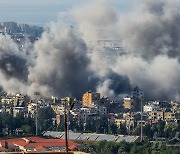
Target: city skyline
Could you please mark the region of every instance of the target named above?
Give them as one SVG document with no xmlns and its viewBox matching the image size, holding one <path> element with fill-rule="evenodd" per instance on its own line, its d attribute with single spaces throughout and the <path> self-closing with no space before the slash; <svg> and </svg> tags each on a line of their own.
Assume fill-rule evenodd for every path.
<svg viewBox="0 0 180 154">
<path fill-rule="evenodd" d="M 80 97 L 84 91 L 92 90 L 102 93 L 102 95 L 117 98 L 130 92 L 136 86 L 145 91 L 147 99 L 159 99 L 180 100 L 179 89 L 179 82 L 180 65 L 179 60 L 180 56 L 179 29 L 179 3 L 175 0 L 172 2 L 168 1 L 153 1 L 136 1 L 137 6 L 133 6 L 130 12 L 121 12 L 113 3 L 113 1 L 91 1 L 85 4 L 77 6 L 62 13 L 58 19 L 47 26 L 41 38 L 42 28 L 34 26 L 30 27 L 28 25 L 12 23 L 1 23 L 1 34 L 6 33 L 16 40 L 17 44 L 8 37 L 1 36 L 2 53 L 1 58 L 1 67 L 0 76 L 2 80 L 1 85 L 4 90 L 8 92 L 15 92 L 33 95 L 35 89 L 46 95 L 53 95 L 63 97 L 67 95 Z M 26 36 L 34 40 L 31 49 L 26 45 Z M 31 2 L 25 3 L 29 8 Z M 42 5 L 48 5 L 47 1 Z M 71 27 L 69 23 L 75 23 Z M 23 49 L 19 45 L 23 46 Z"/>
<path fill-rule="evenodd" d="M 81 0 L 53 0 L 44 0 L 46 1 L 40 0 L 33 0 L 29 1 L 19 0 L 9 0 L 3 1 L 5 0 L 0 0 L 0 22 L 11 22 L 26 23 L 32 25 L 44 26 L 51 22 L 55 22 L 58 18 L 59 14 L 63 13 L 83 5 L 86 5 L 92 1 L 93 0 L 85 0 L 87 1 Z M 117 8 L 120 11 L 126 11 L 133 4 L 133 0 L 123 0 L 116 2 L 118 1 L 109 0 L 108 3 L 113 6 Z"/>
<path fill-rule="evenodd" d="M 180 129 L 180 29 L 180 4 L 178 0 L 80 0 L 0 0 L 0 138 L 0 152 L 26 152 L 55 153 L 59 152 L 66 153 L 86 153 L 111 154 L 128 153 L 132 154 L 171 153 L 179 153 Z M 41 137 L 48 137 L 47 140 Z"/>
</svg>

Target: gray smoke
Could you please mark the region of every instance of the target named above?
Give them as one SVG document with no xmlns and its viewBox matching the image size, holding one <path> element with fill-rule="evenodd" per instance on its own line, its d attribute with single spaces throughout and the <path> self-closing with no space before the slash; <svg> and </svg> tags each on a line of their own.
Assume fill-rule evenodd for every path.
<svg viewBox="0 0 180 154">
<path fill-rule="evenodd" d="M 140 7 L 136 8 L 129 16 L 129 21 L 120 21 L 120 25 L 124 26 L 121 32 L 122 44 L 125 49 L 129 49 L 132 53 L 118 58 L 118 63 L 116 66 L 116 71 L 121 72 L 129 77 L 132 84 L 140 86 L 140 88 L 145 90 L 146 94 L 149 98 L 162 99 L 174 99 L 179 97 L 179 85 L 180 81 L 178 76 L 180 75 L 180 71 L 179 67 L 180 65 L 178 61 L 180 53 L 180 30 L 179 26 L 180 22 L 180 15 L 179 10 L 180 6 L 179 2 L 174 0 L 172 1 L 167 0 L 163 1 L 162 0 L 158 1 L 152 0 L 145 2 L 141 1 Z"/>
<path fill-rule="evenodd" d="M 85 39 L 95 40 L 98 39 L 111 39 L 115 37 L 117 33 L 117 29 L 113 29 L 115 28 L 114 25 L 118 22 L 119 16 L 116 9 L 110 5 L 109 5 L 107 1 L 103 0 L 99 0 L 97 1 L 93 1 L 86 5 L 74 10 L 72 14 L 73 14 L 81 32 L 83 32 Z"/>
<path fill-rule="evenodd" d="M 122 94 L 130 92 L 131 88 L 136 86 L 145 91 L 145 95 L 150 99 L 177 99 L 179 90 L 180 60 L 180 11 L 180 3 L 175 0 L 146 0 L 148 1 L 137 0 L 134 7 L 127 13 L 120 12 L 107 1 L 103 0 L 99 1 L 93 1 L 89 4 L 75 9 L 67 13 L 62 13 L 71 20 L 76 23 L 74 28 L 62 28 L 62 20 L 52 24 L 44 33 L 40 39 L 35 43 L 32 57 L 18 50 L 17 46 L 8 38 L 0 37 L 0 77 L 1 81 L 0 85 L 7 91 L 15 91 L 32 95 L 36 91 L 48 96 L 53 94 L 62 97 L 69 95 L 77 97 L 81 97 L 84 92 L 88 90 L 96 90 L 105 96 L 117 97 Z M 94 43 L 99 39 L 105 39 L 116 40 L 121 46 L 122 50 L 115 51 L 109 48 L 100 47 L 100 44 Z"/>
<path fill-rule="evenodd" d="M 100 81 L 98 86 L 97 89 L 99 92 L 105 96 L 108 96 L 114 99 L 118 98 L 116 97 L 119 96 L 120 98 L 120 95 L 127 94 L 125 95 L 130 94 L 130 92 L 132 89 L 129 79 L 126 75 L 121 75 L 116 73 L 111 70 L 109 70 L 107 74 L 104 78 L 101 78 L 101 81 Z"/>
<path fill-rule="evenodd" d="M 164 0 L 157 1 L 153 0 L 144 2 L 140 0 L 140 6 L 133 10 L 133 12 L 126 18 L 130 19 L 127 21 L 120 21 L 120 26 L 123 25 L 123 29 L 121 29 L 121 35 L 123 46 L 129 49 L 136 49 L 137 52 L 141 53 L 143 57 L 148 58 L 153 58 L 158 55 L 167 55 L 175 58 L 179 57 L 180 51 L 179 53 L 180 44 L 179 39 L 180 41 L 180 26 L 179 28 L 180 20 L 180 11 L 179 13 L 180 6 L 179 2 L 175 0 L 172 1 L 168 0 L 162 1 Z"/>
<path fill-rule="evenodd" d="M 47 96 L 55 95 L 60 97 L 71 96 L 81 98 L 82 94 L 86 91 L 91 89 L 95 91 L 95 86 L 98 80 L 99 79 L 95 77 L 95 73 L 89 68 L 90 60 L 87 55 L 87 47 L 84 41 L 81 37 L 79 33 L 71 27 L 69 28 L 62 28 L 58 23 L 54 23 L 45 31 L 41 39 L 34 44 L 34 48 L 29 55 L 29 51 L 20 51 L 15 43 L 7 36 L 0 36 L 0 73 L 1 85 L 5 91 L 14 93 L 18 92 L 32 96 L 33 96 L 35 91 L 39 91 L 42 95 Z"/>
<path fill-rule="evenodd" d="M 14 92 L 14 93 L 22 91 L 19 89 L 23 89 L 23 91 L 25 90 L 24 88 L 27 81 L 28 73 L 28 68 L 29 66 L 28 61 L 26 56 L 27 55 L 22 52 L 20 52 L 16 44 L 7 36 L 0 35 L 0 77 L 1 81 L 0 86 L 5 90 L 8 92 Z"/>
<path fill-rule="evenodd" d="M 37 58 L 34 66 L 29 69 L 30 72 L 28 77 L 31 84 L 31 86 L 36 86 L 37 88 L 41 88 L 41 85 L 47 87 L 46 93 L 52 94 L 63 97 L 68 96 L 75 96 L 79 98 L 82 96 L 83 92 L 89 89 L 90 85 L 95 84 L 92 81 L 93 73 L 89 70 L 88 66 L 90 62 L 87 56 L 87 48 L 85 42 L 81 38 L 79 33 L 72 28 L 60 28 L 60 25 L 56 24 L 53 24 L 48 31 L 45 32 L 40 40 L 36 43 L 34 48 L 37 53 Z M 40 91 L 42 89 L 36 89 Z"/>
<path fill-rule="evenodd" d="M 21 55 L 16 45 L 10 40 L 11 39 L 5 36 L 1 35 L 0 36 L 1 47 L 0 50 L 0 69 L 5 73 L 7 77 L 11 77 L 12 76 L 20 79 L 25 80 L 25 77 L 26 79 L 28 73 L 27 72 L 27 66 L 25 57 L 23 57 L 22 53 Z"/>
<path fill-rule="evenodd" d="M 179 69 L 180 29 L 179 27 L 180 23 L 180 12 L 179 14 L 180 3 L 175 0 L 172 1 L 168 0 L 162 1 L 149 0 L 147 1 L 136 1 L 134 7 L 126 14 L 120 13 L 109 5 L 108 1 L 102 1 L 94 7 L 93 5 L 89 5 L 84 10 L 84 7 L 75 14 L 80 26 L 81 31 L 85 38 L 91 38 L 92 34 L 96 34 L 96 38 L 102 38 L 102 35 L 113 40 L 120 40 L 121 45 L 124 50 L 125 54 L 120 54 L 111 60 L 111 63 L 107 60 L 106 49 L 104 49 L 104 53 L 98 53 L 95 46 L 91 51 L 91 68 L 97 73 L 99 77 L 104 79 L 104 82 L 97 86 L 97 90 L 107 95 L 115 95 L 116 85 L 111 87 L 112 80 L 107 74 L 109 69 L 121 76 L 125 76 L 129 78 L 129 82 L 124 82 L 133 87 L 138 86 L 145 91 L 146 96 L 150 99 L 173 99 L 178 98 L 179 86 L 180 81 L 178 76 L 180 75 Z M 90 31 L 87 29 L 81 27 L 87 27 L 93 25 Z M 105 22 L 98 22 L 96 21 L 101 21 L 105 18 Z M 84 11 L 86 10 L 97 10 L 95 11 Z M 104 8 L 102 9 L 95 9 L 97 8 Z"/>
</svg>

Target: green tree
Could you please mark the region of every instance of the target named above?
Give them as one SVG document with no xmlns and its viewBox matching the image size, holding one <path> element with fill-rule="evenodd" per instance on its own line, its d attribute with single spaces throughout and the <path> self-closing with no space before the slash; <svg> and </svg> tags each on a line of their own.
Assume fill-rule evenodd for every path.
<svg viewBox="0 0 180 154">
<path fill-rule="evenodd" d="M 2 128 L 8 128 L 8 129 L 12 134 L 13 128 L 13 124 L 12 126 L 13 122 L 12 124 L 13 118 L 13 116 L 6 112 L 5 112 L 1 114 L 2 122 Z"/>
<path fill-rule="evenodd" d="M 55 113 L 52 109 L 51 107 L 46 107 L 48 108 L 40 108 L 38 112 L 38 127 L 40 132 L 38 133 L 42 133 L 41 132 L 49 129 L 53 123 L 51 122 L 53 122 L 52 119 L 53 118 L 55 117 Z"/>
<path fill-rule="evenodd" d="M 96 130 L 96 132 L 99 133 L 104 133 L 104 131 L 108 129 L 108 119 L 105 117 L 101 118 L 101 119 L 96 121 L 96 126 L 95 124 Z"/>
<path fill-rule="evenodd" d="M 165 125 L 165 121 L 159 120 L 156 127 L 157 127 L 158 135 L 160 136 L 164 136 L 164 131 Z"/>
<path fill-rule="evenodd" d="M 164 128 L 164 133 L 166 137 L 170 138 L 174 136 L 176 132 L 177 130 L 178 132 L 178 126 L 171 124 L 166 124 Z"/>
<path fill-rule="evenodd" d="M 35 133 L 33 131 L 33 127 L 30 127 L 32 126 L 25 124 L 27 125 L 22 125 L 21 128 L 23 131 L 29 135 Z"/>
<path fill-rule="evenodd" d="M 126 125 L 125 124 L 121 124 L 120 127 L 119 129 L 118 127 L 117 133 L 120 134 L 126 135 L 127 133 L 126 129 Z"/>
<path fill-rule="evenodd" d="M 109 125 L 109 133 L 112 134 L 117 134 L 117 129 L 118 129 L 116 124 L 112 123 L 110 124 Z"/>
<path fill-rule="evenodd" d="M 141 131 L 141 126 L 140 125 L 138 126 L 137 127 L 133 129 L 132 134 L 133 135 L 140 135 Z"/>
</svg>

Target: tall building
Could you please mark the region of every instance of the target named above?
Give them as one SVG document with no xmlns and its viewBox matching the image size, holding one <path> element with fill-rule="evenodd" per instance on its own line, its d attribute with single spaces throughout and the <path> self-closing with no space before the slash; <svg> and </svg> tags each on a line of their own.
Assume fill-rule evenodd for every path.
<svg viewBox="0 0 180 154">
<path fill-rule="evenodd" d="M 141 111 L 141 103 L 143 103 L 144 95 L 144 91 L 141 90 L 137 87 L 135 87 L 131 93 L 131 98 L 133 101 L 133 111 Z M 142 105 L 143 107 L 143 104 Z"/>
<path fill-rule="evenodd" d="M 95 93 L 90 91 L 85 93 L 84 92 L 82 99 L 82 105 L 85 106 L 90 106 L 94 105 L 94 101 L 96 101 L 100 100 L 100 93 Z"/>
<path fill-rule="evenodd" d="M 124 108 L 129 109 L 131 110 L 132 108 L 132 99 L 128 97 L 125 97 L 124 100 Z"/>
<path fill-rule="evenodd" d="M 143 98 L 144 98 L 144 91 L 140 90 L 138 87 L 135 87 L 131 92 L 131 97 L 134 98 L 140 98 L 138 99 Z"/>
</svg>

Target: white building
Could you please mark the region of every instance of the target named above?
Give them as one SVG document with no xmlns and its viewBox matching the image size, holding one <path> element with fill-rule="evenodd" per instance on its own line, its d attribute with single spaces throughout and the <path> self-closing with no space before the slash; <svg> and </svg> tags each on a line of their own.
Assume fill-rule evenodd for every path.
<svg viewBox="0 0 180 154">
<path fill-rule="evenodd" d="M 156 105 L 150 103 L 143 106 L 143 111 L 146 112 L 156 111 L 160 109 L 160 107 Z"/>
</svg>

